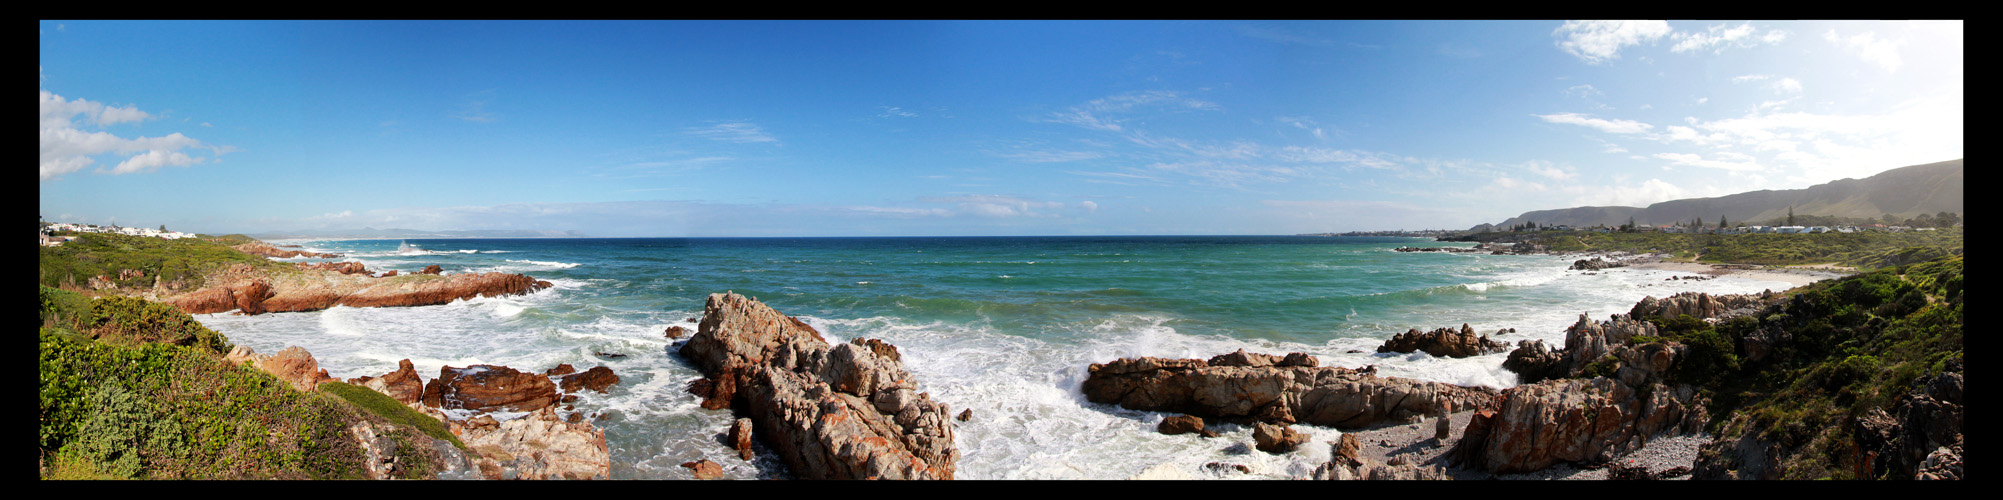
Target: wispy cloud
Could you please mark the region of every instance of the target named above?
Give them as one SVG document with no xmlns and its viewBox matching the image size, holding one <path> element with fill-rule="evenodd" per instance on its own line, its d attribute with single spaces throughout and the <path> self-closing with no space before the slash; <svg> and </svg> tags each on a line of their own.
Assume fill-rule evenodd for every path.
<svg viewBox="0 0 2003 500">
<path fill-rule="evenodd" d="M 1614 119 L 1610 120 L 1591 117 L 1587 115 L 1575 113 L 1561 113 L 1550 115 L 1532 115 L 1551 123 L 1569 124 L 1585 126 L 1611 133 L 1630 134 L 1645 133 L 1654 127 L 1645 123 L 1629 120 Z"/>
<path fill-rule="evenodd" d="M 1758 30 L 1749 23 L 1744 23 L 1738 26 L 1718 25 L 1709 26 L 1705 32 L 1679 32 L 1671 35 L 1677 42 L 1671 47 L 1671 51 L 1676 53 L 1697 52 L 1709 49 L 1715 54 L 1721 53 L 1727 48 L 1749 48 L 1764 44 L 1776 44 L 1788 39 L 1788 32 L 1776 29 L 1769 30 L 1763 35 L 1756 36 Z"/>
<path fill-rule="evenodd" d="M 1118 132 L 1124 130 L 1121 124 L 1127 115 L 1144 110 L 1164 111 L 1213 110 L 1220 108 L 1217 104 L 1183 96 L 1177 92 L 1160 90 L 1125 93 L 1093 100 L 1081 105 L 1072 107 L 1064 111 L 1050 113 L 1044 121 L 1069 124 L 1095 130 Z"/>
<path fill-rule="evenodd" d="M 885 106 L 879 106 L 880 111 L 877 116 L 883 118 L 914 118 L 920 115 L 897 107 Z"/>
<path fill-rule="evenodd" d="M 1561 49 L 1590 64 L 1600 64 L 1617 58 L 1624 47 L 1655 41 L 1669 34 L 1672 30 L 1666 22 L 1658 20 L 1636 21 L 1576 21 L 1568 21 L 1552 32 L 1553 36 L 1563 37 L 1557 44 Z"/>
<path fill-rule="evenodd" d="M 487 109 L 492 100 L 498 95 L 497 90 L 490 89 L 477 92 L 469 95 L 466 102 L 462 104 L 461 110 L 453 117 L 466 121 L 478 123 L 491 123 L 499 120 L 499 115 Z"/>
<path fill-rule="evenodd" d="M 778 139 L 762 130 L 762 128 L 752 122 L 732 122 L 718 123 L 702 127 L 691 127 L 684 129 L 684 134 L 717 141 L 743 144 L 756 143 L 779 143 Z"/>
</svg>

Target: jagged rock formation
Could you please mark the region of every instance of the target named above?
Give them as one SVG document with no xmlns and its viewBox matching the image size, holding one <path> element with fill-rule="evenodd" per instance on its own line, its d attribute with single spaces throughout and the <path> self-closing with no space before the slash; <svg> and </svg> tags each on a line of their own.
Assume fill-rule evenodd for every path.
<svg viewBox="0 0 2003 500">
<path fill-rule="evenodd" d="M 399 361 L 399 369 L 380 376 L 366 376 L 350 379 L 347 383 L 375 390 L 406 404 L 421 403 L 424 398 L 424 383 L 414 369 L 414 365 L 407 358 Z"/>
<path fill-rule="evenodd" d="M 1662 433 L 1700 432 L 1704 421 L 1704 403 L 1691 385 L 1663 383 L 1663 376 L 1689 349 L 1675 342 L 1623 345 L 1633 335 L 1656 335 L 1654 325 L 1616 314 L 1609 321 L 1594 323 L 1582 314 L 1579 322 L 1567 330 L 1566 348 L 1558 352 L 1547 351 L 1541 342 L 1523 342 L 1504 365 L 1530 382 L 1547 378 L 1580 376 L 1596 366 L 1610 373 L 1588 379 L 1568 378 L 1529 383 L 1503 391 L 1499 405 L 1482 407 L 1471 419 L 1462 438 L 1446 456 L 1454 462 L 1500 474 L 1538 470 L 1559 462 L 1591 462 L 1641 447 L 1649 438 Z"/>
<path fill-rule="evenodd" d="M 1284 358 L 1241 351 L 1206 359 L 1126 358 L 1103 364 L 1092 364 L 1082 389 L 1089 401 L 1117 405 L 1134 410 L 1175 412 L 1214 418 L 1241 419 L 1280 423 L 1299 423 L 1352 428 L 1413 421 L 1431 413 L 1444 401 L 1471 407 L 1495 397 L 1496 390 L 1484 387 L 1466 387 L 1392 377 L 1378 377 L 1371 373 L 1340 367 L 1321 367 L 1307 354 L 1293 353 Z"/>
<path fill-rule="evenodd" d="M 353 307 L 399 307 L 443 304 L 463 299 L 525 294 L 548 288 L 551 284 L 525 275 L 500 273 L 464 274 L 445 277 L 401 276 L 391 279 L 369 279 L 366 274 L 349 276 L 331 272 L 310 272 L 302 274 L 265 277 L 246 275 L 228 281 L 212 279 L 209 285 L 199 290 L 174 296 L 162 297 L 157 301 L 174 305 L 191 314 L 207 314 L 238 310 L 245 314 L 261 314 L 267 312 L 296 312 L 321 310 L 338 305 Z"/>
<path fill-rule="evenodd" d="M 814 479 L 952 479 L 958 457 L 947 406 L 931 400 L 929 394 L 918 392 L 894 345 L 864 338 L 831 345 L 808 324 L 777 312 L 754 299 L 735 294 L 711 294 L 705 303 L 705 313 L 696 333 L 679 351 L 706 375 L 690 388 L 705 399 L 704 408 L 734 408 L 753 419 L 755 435 L 766 442 L 800 477 Z"/>
<path fill-rule="evenodd" d="M 1258 421 L 1254 426 L 1255 449 L 1270 453 L 1284 453 L 1292 451 L 1302 444 L 1308 441 L 1309 436 L 1293 429 L 1288 425 L 1276 425 Z"/>
<path fill-rule="evenodd" d="M 1396 335 L 1377 348 L 1378 353 L 1392 352 L 1409 353 L 1417 351 L 1423 351 L 1432 356 L 1438 356 L 1460 358 L 1497 352 L 1509 351 L 1508 343 L 1490 340 L 1486 335 L 1479 335 L 1468 325 L 1464 323 L 1458 330 L 1451 328 L 1441 328 L 1422 333 L 1415 328 Z"/>
<path fill-rule="evenodd" d="M 318 270 L 336 272 L 342 274 L 369 275 L 371 274 L 364 266 L 361 262 L 328 262 L 308 263 L 303 262 L 294 264 L 301 269 Z"/>
<path fill-rule="evenodd" d="M 1630 318 L 1646 318 L 1655 317 L 1673 319 L 1680 315 L 1688 315 L 1698 319 L 1726 319 L 1755 312 L 1777 301 L 1778 294 L 1769 290 L 1756 294 L 1709 295 L 1701 292 L 1684 292 L 1660 299 L 1649 296 L 1638 302 L 1629 312 Z"/>
<path fill-rule="evenodd" d="M 1531 383 L 1550 378 L 1568 378 L 1583 374 L 1590 364 L 1600 359 L 1635 335 L 1658 336 L 1658 330 L 1654 324 L 1633 319 L 1629 315 L 1615 314 L 1608 321 L 1594 322 L 1582 313 L 1579 320 L 1566 330 L 1565 349 L 1552 351 L 1539 340 L 1521 341 L 1504 362 L 1503 367 L 1518 374 L 1520 383 Z"/>
</svg>

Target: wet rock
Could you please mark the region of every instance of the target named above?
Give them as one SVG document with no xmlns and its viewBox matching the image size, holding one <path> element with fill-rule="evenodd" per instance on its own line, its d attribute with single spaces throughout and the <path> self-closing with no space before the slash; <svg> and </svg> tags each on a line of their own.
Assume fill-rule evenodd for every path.
<svg viewBox="0 0 2003 500">
<path fill-rule="evenodd" d="M 1462 358 L 1491 353 L 1508 351 L 1508 343 L 1490 340 L 1486 335 L 1477 335 L 1469 325 L 1464 324 L 1458 329 L 1442 328 L 1422 333 L 1416 329 L 1395 335 L 1376 350 L 1380 353 L 1389 352 L 1411 353 L 1417 351 L 1423 351 L 1432 356 Z"/>
<path fill-rule="evenodd" d="M 441 266 L 433 264 L 435 265 L 428 265 L 417 274 L 434 275 L 438 275 L 442 274 L 442 270 Z"/>
<path fill-rule="evenodd" d="M 1175 435 L 1189 433 L 1201 433 L 1204 429 L 1204 423 L 1201 418 L 1185 415 L 1167 417 L 1157 425 L 1158 432 L 1167 435 Z"/>
<path fill-rule="evenodd" d="M 552 406 L 557 400 L 556 387 L 547 377 L 496 365 L 474 365 L 463 368 L 442 366 L 440 374 L 425 385 L 424 405 L 444 409 L 466 409 L 482 412 L 505 411 L 532 411 Z"/>
<path fill-rule="evenodd" d="M 688 335 L 687 331 L 684 327 L 678 326 L 669 326 L 664 331 L 664 336 L 669 339 L 679 339 Z"/>
<path fill-rule="evenodd" d="M 1292 451 L 1309 439 L 1308 435 L 1299 432 L 1286 425 L 1276 425 L 1259 422 L 1254 424 L 1253 436 L 1255 441 L 1255 448 L 1261 451 L 1278 454 Z"/>
<path fill-rule="evenodd" d="M 575 392 L 581 389 L 606 393 L 609 386 L 619 383 L 620 379 L 609 367 L 599 366 L 582 372 L 565 376 L 560 379 L 560 385 L 564 392 Z"/>
<path fill-rule="evenodd" d="M 733 447 L 739 454 L 741 458 L 748 461 L 753 459 L 754 455 L 752 447 L 753 431 L 753 421 L 748 418 L 738 418 L 731 427 L 728 438 Z"/>
</svg>

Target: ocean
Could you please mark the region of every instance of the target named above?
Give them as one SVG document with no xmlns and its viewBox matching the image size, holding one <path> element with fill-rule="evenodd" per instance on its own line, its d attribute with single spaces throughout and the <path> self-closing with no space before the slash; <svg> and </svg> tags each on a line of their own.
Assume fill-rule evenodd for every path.
<svg viewBox="0 0 2003 500">
<path fill-rule="evenodd" d="M 606 394 L 586 392 L 575 405 L 606 431 L 614 479 L 687 479 L 682 463 L 707 458 L 736 479 L 792 477 L 768 452 L 753 462 L 742 461 L 720 438 L 734 418 L 726 411 L 705 410 L 683 387 L 701 375 L 662 333 L 675 324 L 694 332 L 708 294 L 730 291 L 751 296 L 818 329 L 831 341 L 872 337 L 895 344 L 921 389 L 972 419 L 956 423 L 960 479 L 1123 479 L 1165 463 L 1196 477 L 1281 478 L 1306 475 L 1330 454 L 1318 444 L 1282 456 L 1250 451 L 1250 427 L 1218 425 L 1222 438 L 1159 435 L 1153 427 L 1169 414 L 1128 410 L 1085 401 L 1079 389 L 1089 364 L 1136 356 L 1204 358 L 1233 351 L 1313 353 L 1325 366 L 1378 366 L 1380 375 L 1507 389 L 1517 383 L 1498 354 L 1461 359 L 1374 352 L 1395 333 L 1468 324 L 1483 334 L 1514 327 L 1498 340 L 1541 339 L 1556 349 L 1581 313 L 1601 321 L 1644 298 L 1681 292 L 1740 293 L 1787 289 L 1788 283 L 1726 276 L 1710 280 L 1668 280 L 1679 272 L 1617 268 L 1592 274 L 1566 269 L 1576 257 L 1393 251 L 1400 246 L 1472 246 L 1415 238 L 1288 236 L 1159 236 L 1155 237 L 680 238 L 278 241 L 363 262 L 370 271 L 413 272 L 436 263 L 448 273 L 509 272 L 551 281 L 555 287 L 532 294 L 409 308 L 338 308 L 302 313 L 196 315 L 200 322 L 261 353 L 303 346 L 337 379 L 384 374 L 408 357 L 427 380 L 444 365 L 495 364 L 539 372 L 567 362 L 580 370 L 608 366 L 623 380 Z M 1337 429 L 1297 424 L 1316 444 L 1337 438 Z M 1251 474 L 1208 475 L 1211 462 L 1246 465 Z"/>
</svg>

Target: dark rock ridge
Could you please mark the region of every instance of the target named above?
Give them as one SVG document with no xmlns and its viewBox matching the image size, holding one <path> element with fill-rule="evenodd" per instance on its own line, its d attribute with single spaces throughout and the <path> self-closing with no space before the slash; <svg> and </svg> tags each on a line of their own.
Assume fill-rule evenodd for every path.
<svg viewBox="0 0 2003 500">
<path fill-rule="evenodd" d="M 1566 330 L 1565 349 L 1552 351 L 1540 340 L 1520 341 L 1504 362 L 1502 367 L 1518 374 L 1520 383 L 1531 383 L 1550 378 L 1567 378 L 1582 375 L 1591 363 L 1610 353 L 1628 339 L 1637 335 L 1656 336 L 1660 333 L 1653 323 L 1631 319 L 1628 315 L 1615 314 L 1607 321 L 1595 322 L 1582 314 L 1577 322 Z"/>
<path fill-rule="evenodd" d="M 678 352 L 706 374 L 689 388 L 705 399 L 704 408 L 733 408 L 752 419 L 755 434 L 782 458 L 797 476 L 810 479 L 952 479 L 958 456 L 947 405 L 932 401 L 928 393 L 918 392 L 894 345 L 863 338 L 831 345 L 810 325 L 782 314 L 752 298 L 731 294 L 710 294 L 697 332 Z"/>
<path fill-rule="evenodd" d="M 1600 257 L 1595 257 L 1591 259 L 1582 259 L 1575 261 L 1569 269 L 1573 270 L 1596 271 L 1611 268 L 1626 267 L 1625 263 L 1617 261 L 1610 261 Z"/>
<path fill-rule="evenodd" d="M 1424 350 L 1428 355 L 1459 358 L 1498 352 L 1505 352 L 1509 350 L 1509 343 L 1491 340 L 1485 335 L 1479 335 L 1468 325 L 1464 323 L 1459 329 L 1442 328 L 1422 333 L 1415 328 L 1396 335 L 1377 348 L 1378 353 L 1392 352 L 1407 353 Z"/>
<path fill-rule="evenodd" d="M 1298 352 L 1283 357 L 1241 351 L 1206 359 L 1125 358 L 1102 364 L 1092 364 L 1082 389 L 1088 400 L 1137 410 L 1176 412 L 1204 417 L 1282 423 L 1304 423 L 1353 429 L 1386 423 L 1408 423 L 1432 414 L 1442 403 L 1451 402 L 1457 407 L 1472 407 L 1487 403 L 1497 392 L 1487 387 L 1466 387 L 1392 377 L 1379 377 L 1370 372 L 1340 367 L 1320 367 L 1314 357 Z"/>
<path fill-rule="evenodd" d="M 482 412 L 506 411 L 513 412 L 532 411 L 553 405 L 557 400 L 556 386 L 547 376 L 496 365 L 473 365 L 463 368 L 441 366 L 440 375 L 426 384 L 423 399 L 425 406 L 444 409 L 464 409 Z"/>
</svg>

